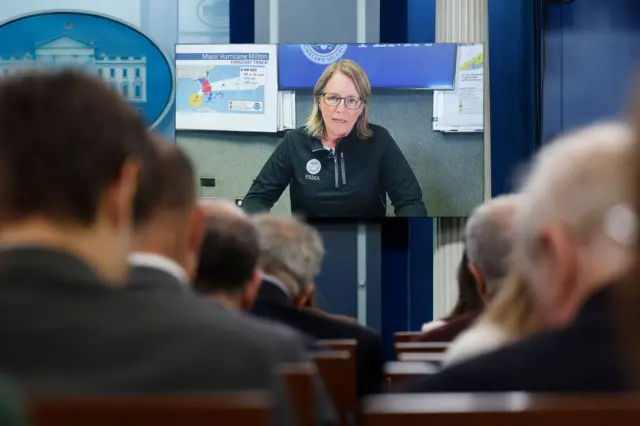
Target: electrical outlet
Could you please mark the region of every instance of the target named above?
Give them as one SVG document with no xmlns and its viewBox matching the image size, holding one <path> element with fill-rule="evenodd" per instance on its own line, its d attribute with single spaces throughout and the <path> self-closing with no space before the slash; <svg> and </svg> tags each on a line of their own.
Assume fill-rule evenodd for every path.
<svg viewBox="0 0 640 426">
<path fill-rule="evenodd" d="M 216 185 L 216 183 L 215 178 L 211 177 L 201 177 L 200 180 L 200 186 L 203 187 L 215 187 Z"/>
</svg>

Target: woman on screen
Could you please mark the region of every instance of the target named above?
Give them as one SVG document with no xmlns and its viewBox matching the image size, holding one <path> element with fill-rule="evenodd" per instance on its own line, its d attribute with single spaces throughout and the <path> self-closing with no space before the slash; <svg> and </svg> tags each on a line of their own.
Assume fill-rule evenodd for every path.
<svg viewBox="0 0 640 426">
<path fill-rule="evenodd" d="M 371 88 L 368 78 L 359 65 L 349 59 L 331 63 L 319 78 L 313 91 L 314 101 L 306 126 L 288 132 L 265 164 L 251 186 L 242 203 L 243 210 L 251 213 L 270 210 L 289 184 L 292 213 L 300 214 L 308 218 L 319 217 L 334 217 L 373 218 L 387 216 L 386 197 L 388 193 L 397 217 L 423 217 L 428 214 L 422 199 L 422 191 L 410 166 L 393 138 L 385 128 L 369 123 L 367 116 L 367 108 L 371 98 Z"/>
</svg>

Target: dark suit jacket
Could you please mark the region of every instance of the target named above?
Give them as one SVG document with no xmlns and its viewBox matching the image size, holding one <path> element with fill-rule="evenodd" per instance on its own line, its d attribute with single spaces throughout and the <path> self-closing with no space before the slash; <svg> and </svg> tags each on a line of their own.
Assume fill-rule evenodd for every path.
<svg viewBox="0 0 640 426">
<path fill-rule="evenodd" d="M 183 292 L 191 293 L 192 289 L 186 284 L 182 283 L 174 276 L 162 270 L 153 267 L 132 265 L 128 284 L 131 288 L 145 290 L 161 291 L 168 294 L 185 293 Z"/>
<path fill-rule="evenodd" d="M 478 317 L 481 312 L 479 311 L 474 311 L 460 315 L 449 320 L 443 325 L 423 333 L 413 340 L 417 342 L 451 342 L 461 333 L 471 326 Z"/>
<path fill-rule="evenodd" d="M 182 283 L 175 277 L 159 269 L 146 266 L 133 266 L 131 269 L 129 284 L 130 287 L 139 290 L 147 290 L 160 291 L 165 293 L 172 294 L 183 292 L 193 292 L 192 288 Z M 323 351 L 331 349 L 320 345 L 311 337 L 304 333 L 297 333 L 300 340 L 307 351 Z"/>
<path fill-rule="evenodd" d="M 253 316 L 243 312 L 228 309 L 213 301 L 208 301 L 211 309 L 225 312 L 241 321 L 244 327 L 249 330 L 255 332 L 273 353 L 274 358 L 277 363 L 288 363 L 307 362 L 308 358 L 302 349 L 303 347 L 316 349 L 320 348 L 310 337 L 304 336 L 292 328 L 275 322 L 258 320 Z M 180 281 L 172 275 L 162 270 L 146 266 L 135 266 L 131 269 L 129 286 L 135 290 L 153 293 L 161 293 L 169 295 L 192 292 L 191 288 Z M 337 418 L 334 408 L 321 380 L 316 380 L 316 411 L 317 417 L 316 422 L 318 426 L 337 424 Z"/>
<path fill-rule="evenodd" d="M 281 288 L 267 280 L 263 280 L 257 299 L 252 311 L 255 315 L 265 318 L 276 320 L 291 326 L 318 339 L 355 339 L 357 343 L 357 387 L 359 396 L 375 393 L 382 391 L 383 365 L 384 361 L 381 340 L 378 333 L 370 329 L 357 324 L 348 323 L 324 316 L 320 314 L 296 308 Z"/>
<path fill-rule="evenodd" d="M 411 384 L 403 391 L 422 392 L 469 392 L 482 391 L 489 392 L 516 391 L 539 392 L 601 392 L 624 391 L 627 387 L 616 345 L 616 331 L 611 305 L 614 288 L 610 286 L 592 297 L 581 310 L 573 324 L 566 329 L 540 333 L 527 339 L 490 353 L 447 368 L 439 373 Z"/>
<path fill-rule="evenodd" d="M 23 247 L 0 250 L 0 369 L 15 380 L 26 392 L 68 394 L 163 393 L 265 390 L 272 392 L 275 398 L 274 424 L 292 424 L 293 418 L 282 380 L 275 373 L 275 356 L 258 333 L 246 329 L 241 321 L 230 315 L 210 309 L 210 305 L 187 292 L 170 294 L 135 291 L 128 288 L 104 285 L 90 266 L 69 253 L 40 248 Z"/>
</svg>

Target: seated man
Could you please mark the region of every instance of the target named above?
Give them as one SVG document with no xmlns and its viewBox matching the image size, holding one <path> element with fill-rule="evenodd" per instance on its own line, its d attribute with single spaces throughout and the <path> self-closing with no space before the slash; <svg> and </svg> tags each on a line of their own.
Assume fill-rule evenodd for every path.
<svg viewBox="0 0 640 426">
<path fill-rule="evenodd" d="M 467 261 L 467 266 L 473 277 L 477 290 L 484 305 L 488 304 L 499 291 L 506 274 L 509 257 L 511 253 L 513 237 L 513 221 L 518 201 L 521 197 L 514 195 L 507 195 L 494 198 L 476 208 L 467 222 L 465 229 L 465 241 Z M 451 341 L 468 328 L 482 311 L 477 311 L 465 314 L 425 333 L 416 338 L 417 341 L 430 342 Z"/>
<path fill-rule="evenodd" d="M 380 336 L 375 331 L 354 323 L 340 320 L 303 308 L 314 289 L 312 282 L 318 273 L 324 253 L 324 248 L 318 232 L 313 228 L 292 217 L 287 217 L 270 214 L 253 215 L 253 221 L 258 233 L 260 245 L 260 267 L 264 273 L 257 299 L 251 311 L 256 315 L 284 323 L 319 339 L 355 339 L 357 343 L 357 382 L 358 394 L 362 395 L 379 392 L 382 387 L 383 356 Z"/>
<path fill-rule="evenodd" d="M 210 315 L 217 315 L 221 321 L 225 320 L 236 326 L 234 331 L 269 349 L 272 358 L 278 363 L 308 362 L 301 337 L 295 330 L 275 323 L 266 323 L 248 315 L 239 315 L 235 312 L 204 300 L 194 292 L 191 286 L 198 264 L 205 226 L 204 213 L 196 198 L 195 176 L 192 163 L 180 148 L 165 142 L 155 135 L 157 156 L 153 186 L 146 195 L 146 201 L 151 207 L 151 212 L 137 224 L 133 246 L 135 251 L 128 257 L 131 267 L 129 289 L 136 293 L 145 294 L 149 297 L 170 297 L 176 304 L 180 303 L 185 312 L 198 308 L 208 310 Z M 318 410 L 319 424 L 332 424 L 331 412 Z M 238 252 L 234 252 L 225 260 L 228 267 L 241 266 L 243 259 L 234 257 Z M 233 358 L 234 354 L 221 341 L 221 346 L 228 357 Z M 250 374 L 250 370 L 245 370 L 244 374 Z M 233 235 L 240 238 L 244 235 Z"/>
<path fill-rule="evenodd" d="M 198 268 L 193 288 L 199 293 L 219 304 L 226 309 L 236 312 L 251 310 L 261 283 L 261 273 L 258 267 L 258 261 L 260 252 L 257 233 L 246 214 L 231 202 L 224 200 L 216 200 L 200 203 L 206 218 L 205 237 L 201 248 Z M 319 425 L 334 424 L 337 420 L 333 407 L 321 381 L 316 381 L 316 411 Z M 289 332 L 299 334 L 285 325 L 264 321 L 265 333 L 269 336 L 271 331 L 265 328 L 269 325 L 276 329 L 285 329 Z M 311 337 L 303 336 L 308 350 L 322 350 Z M 246 319 L 257 320 L 252 315 Z"/>
<path fill-rule="evenodd" d="M 507 273 L 513 242 L 515 212 L 522 195 L 505 195 L 490 200 L 476 208 L 468 220 L 465 230 L 465 240 L 467 260 L 467 267 L 471 273 L 483 305 L 489 304 L 500 291 Z M 415 340 L 426 342 L 452 341 L 445 356 L 447 360 L 461 359 L 493 348 L 503 339 L 498 331 L 484 327 L 468 330 L 482 312 L 478 310 L 458 317 L 439 327 L 422 334 Z"/>
<path fill-rule="evenodd" d="M 569 133 L 544 148 L 537 158 L 522 191 L 526 198 L 516 211 L 514 248 L 514 260 L 522 277 L 522 283 L 528 286 L 545 330 L 498 350 L 446 368 L 441 372 L 412 384 L 408 389 L 416 392 L 481 391 L 581 392 L 601 392 L 626 390 L 627 386 L 616 334 L 613 295 L 617 283 L 628 271 L 634 260 L 638 222 L 634 212 L 627 205 L 633 197 L 631 185 L 635 171 L 628 159 L 634 155 L 632 131 L 624 125 L 602 124 Z"/>
<path fill-rule="evenodd" d="M 262 282 L 262 274 L 258 264 L 260 251 L 257 233 L 247 214 L 230 201 L 220 199 L 199 203 L 206 219 L 204 240 L 201 248 L 197 271 L 194 282 L 194 289 L 199 293 L 213 300 L 226 309 L 237 311 L 251 311 Z M 331 349 L 322 347 L 309 336 L 301 334 L 307 350 L 314 351 Z"/>
</svg>

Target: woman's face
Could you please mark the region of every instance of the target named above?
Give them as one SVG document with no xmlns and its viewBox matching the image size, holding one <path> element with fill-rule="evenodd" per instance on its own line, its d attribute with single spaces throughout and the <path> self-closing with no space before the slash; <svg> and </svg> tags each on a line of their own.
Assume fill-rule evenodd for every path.
<svg viewBox="0 0 640 426">
<path fill-rule="evenodd" d="M 364 108 L 355 85 L 351 79 L 343 74 L 339 73 L 335 73 L 325 86 L 324 95 L 320 97 L 319 102 L 321 112 L 328 138 L 332 139 L 345 137 L 350 133 Z"/>
</svg>

